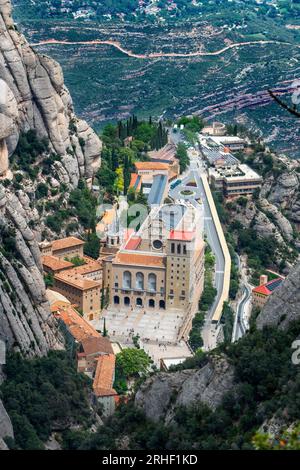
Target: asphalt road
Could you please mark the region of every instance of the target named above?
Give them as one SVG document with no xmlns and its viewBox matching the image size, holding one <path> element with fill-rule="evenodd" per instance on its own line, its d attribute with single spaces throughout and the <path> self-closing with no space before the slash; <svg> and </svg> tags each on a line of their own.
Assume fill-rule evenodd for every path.
<svg viewBox="0 0 300 470">
<path fill-rule="evenodd" d="M 234 327 L 233 331 L 232 342 L 235 342 L 245 334 L 247 330 L 246 326 L 244 322 L 244 312 L 245 306 L 249 300 L 251 296 L 251 290 L 248 285 L 244 285 L 243 294 L 241 301 L 239 302 L 236 314 Z"/>
</svg>

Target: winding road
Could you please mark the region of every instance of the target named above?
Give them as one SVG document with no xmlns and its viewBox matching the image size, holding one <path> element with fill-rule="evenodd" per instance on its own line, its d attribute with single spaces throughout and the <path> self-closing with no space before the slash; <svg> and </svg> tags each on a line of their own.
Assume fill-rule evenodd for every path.
<svg viewBox="0 0 300 470">
<path fill-rule="evenodd" d="M 214 349 L 217 344 L 217 331 L 218 325 L 212 323 L 212 319 L 223 293 L 225 263 L 225 259 L 215 223 L 213 219 L 211 211 L 200 174 L 205 171 L 202 161 L 198 159 L 191 160 L 189 169 L 182 180 L 181 184 L 170 190 L 169 195 L 175 200 L 186 199 L 196 207 L 198 204 L 197 199 L 201 199 L 204 210 L 204 231 L 207 237 L 207 240 L 214 254 L 216 262 L 215 267 L 215 273 L 214 284 L 217 290 L 217 293 L 212 306 L 207 313 L 202 331 L 202 335 L 204 343 L 204 350 Z M 193 191 L 194 194 L 183 196 L 182 191 L 187 190 Z M 193 179 L 196 183 L 196 187 L 187 186 L 187 183 Z M 178 141 L 178 135 L 176 137 Z"/>
<path fill-rule="evenodd" d="M 274 40 L 265 40 L 234 43 L 215 51 L 209 52 L 197 51 L 185 53 L 167 52 L 156 52 L 145 54 L 138 54 L 124 48 L 118 41 L 108 40 L 98 40 L 98 39 L 87 41 L 70 41 L 51 39 L 47 39 L 36 43 L 32 43 L 30 47 L 36 47 L 46 45 L 108 45 L 115 48 L 124 54 L 130 57 L 145 60 L 159 58 L 186 58 L 202 56 L 218 56 L 223 54 L 229 50 L 247 46 L 274 44 L 291 46 L 291 44 L 287 42 L 282 42 Z"/>
<path fill-rule="evenodd" d="M 250 301 L 251 295 L 251 291 L 250 287 L 246 284 L 245 283 L 243 290 L 243 295 L 241 300 L 238 305 L 237 310 L 235 317 L 234 328 L 233 326 L 232 342 L 236 341 L 244 335 L 248 329 L 244 319 L 244 312 L 246 304 Z"/>
</svg>

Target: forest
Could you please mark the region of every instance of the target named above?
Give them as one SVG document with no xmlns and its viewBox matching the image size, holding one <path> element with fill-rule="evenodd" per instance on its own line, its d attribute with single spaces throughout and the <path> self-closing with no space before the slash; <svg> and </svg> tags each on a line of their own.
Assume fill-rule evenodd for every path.
<svg viewBox="0 0 300 470">
<path fill-rule="evenodd" d="M 104 189 L 104 202 L 111 202 L 115 196 L 121 193 L 127 194 L 130 182 L 130 175 L 134 170 L 134 161 L 146 161 L 149 159 L 147 152 L 151 150 L 157 150 L 164 146 L 168 141 L 168 133 L 161 121 L 157 122 L 153 122 L 151 116 L 148 121 L 143 120 L 139 121 L 137 117 L 133 115 L 125 122 L 119 121 L 116 125 L 112 124 L 105 125 L 101 137 L 103 142 L 102 159 L 102 164 L 100 169 L 97 174 L 97 180 L 100 187 Z"/>
<path fill-rule="evenodd" d="M 287 429 L 290 423 L 300 421 L 300 373 L 299 366 L 292 365 L 291 360 L 292 351 L 291 346 L 294 340 L 300 333 L 300 321 L 290 324 L 288 331 L 267 327 L 259 331 L 253 325 L 251 332 L 234 344 L 223 344 L 210 354 L 226 356 L 235 369 L 234 388 L 224 395 L 222 402 L 214 411 L 199 402 L 188 408 L 178 407 L 173 421 L 168 425 L 163 422 L 154 422 L 146 418 L 143 412 L 135 407 L 133 402 L 121 405 L 115 414 L 94 435 L 86 434 L 81 441 L 77 432 L 69 432 L 67 438 L 68 449 L 118 449 L 118 442 L 126 437 L 129 449 L 164 450 L 214 450 L 272 448 L 273 444 L 258 431 L 261 425 L 275 415 L 283 418 L 283 428 Z M 178 370 L 202 367 L 209 358 L 206 354 L 200 352 L 183 364 L 176 366 Z M 285 445 L 277 447 L 284 449 Z"/>
</svg>

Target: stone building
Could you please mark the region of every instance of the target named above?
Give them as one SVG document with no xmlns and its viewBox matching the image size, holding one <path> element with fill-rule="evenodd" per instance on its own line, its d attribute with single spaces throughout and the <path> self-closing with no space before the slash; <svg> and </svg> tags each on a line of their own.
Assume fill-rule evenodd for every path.
<svg viewBox="0 0 300 470">
<path fill-rule="evenodd" d="M 268 276 L 262 275 L 260 278 L 260 285 L 256 287 L 252 290 L 252 300 L 253 306 L 262 309 L 274 291 L 280 286 L 284 279 L 281 277 L 276 278 L 268 282 Z"/>
<path fill-rule="evenodd" d="M 110 308 L 118 310 L 129 309 L 142 309 L 146 311 L 177 309 L 187 313 L 196 312 L 198 308 L 198 302 L 203 289 L 204 267 L 204 250 L 205 246 L 200 228 L 196 218 L 198 212 L 190 205 L 185 203 L 176 205 L 164 205 L 153 209 L 142 225 L 138 232 L 133 233 L 116 254 L 103 259 L 103 277 L 104 287 L 109 290 Z"/>
<path fill-rule="evenodd" d="M 63 259 L 67 258 L 69 259 L 76 257 L 82 258 L 84 256 L 83 249 L 84 245 L 84 241 L 81 240 L 75 237 L 68 237 L 61 239 L 50 242 L 45 241 L 40 244 L 40 248 L 42 256 L 52 256 L 59 259 Z"/>
<path fill-rule="evenodd" d="M 102 282 L 86 279 L 81 276 L 71 276 L 66 272 L 61 272 L 54 276 L 54 289 L 63 295 L 73 304 L 77 307 L 79 311 L 90 320 L 94 319 L 96 315 L 100 313 L 101 305 L 101 294 Z"/>
</svg>

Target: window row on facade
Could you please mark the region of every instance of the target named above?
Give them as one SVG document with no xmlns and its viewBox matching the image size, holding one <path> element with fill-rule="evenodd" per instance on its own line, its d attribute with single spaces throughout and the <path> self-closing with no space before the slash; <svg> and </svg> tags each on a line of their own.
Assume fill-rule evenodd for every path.
<svg viewBox="0 0 300 470">
<path fill-rule="evenodd" d="M 123 280 L 122 285 L 124 289 L 129 289 L 133 288 L 133 277 L 131 272 L 129 271 L 124 271 L 123 276 Z M 145 277 L 143 273 L 142 272 L 138 272 L 135 276 L 135 280 L 134 287 L 139 290 L 144 290 L 145 286 Z M 157 289 L 157 278 L 155 274 L 154 273 L 150 273 L 147 277 L 147 289 L 150 291 L 156 291 Z"/>
<path fill-rule="evenodd" d="M 147 306 L 151 308 L 159 307 L 161 309 L 165 309 L 165 301 L 163 300 L 158 300 L 160 301 L 156 303 L 154 299 L 149 299 L 147 303 Z M 142 298 L 138 297 L 135 300 L 135 306 L 141 307 L 145 306 Z M 126 296 L 123 300 L 124 306 L 131 306 L 131 301 L 130 297 Z M 113 299 L 114 305 L 120 305 L 120 303 L 122 299 L 117 295 L 115 295 Z"/>
</svg>

